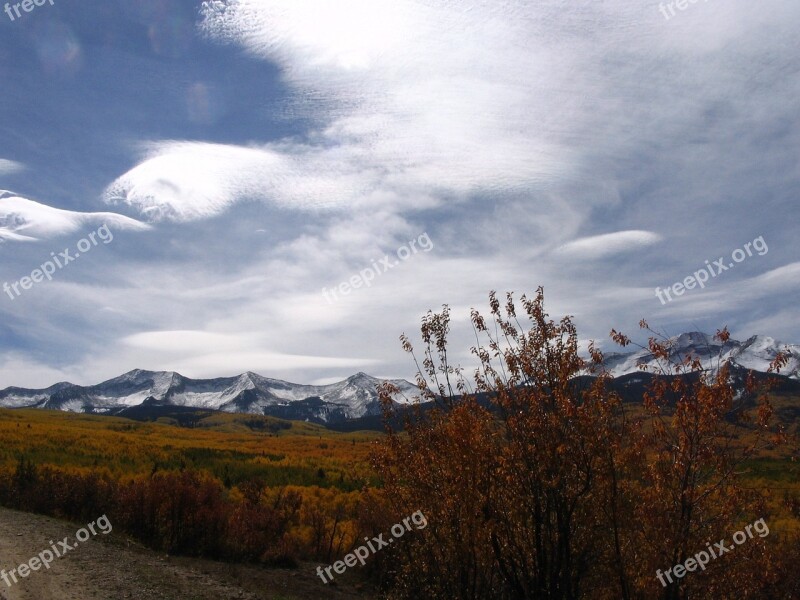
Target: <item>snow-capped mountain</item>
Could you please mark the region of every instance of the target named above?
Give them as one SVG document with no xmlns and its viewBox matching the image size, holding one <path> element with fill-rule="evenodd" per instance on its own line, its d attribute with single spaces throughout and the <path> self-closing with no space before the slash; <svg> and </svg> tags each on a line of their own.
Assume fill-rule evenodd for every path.
<svg viewBox="0 0 800 600">
<path fill-rule="evenodd" d="M 125 409 L 143 405 L 192 407 L 234 412 L 272 415 L 290 419 L 305 419 L 324 423 L 341 421 L 381 413 L 376 387 L 383 381 L 360 372 L 340 382 L 327 385 L 302 385 L 264 377 L 255 373 L 247 372 L 235 377 L 211 379 L 190 379 L 174 372 L 133 371 L 93 386 L 80 386 L 65 382 L 40 390 L 8 388 L 0 392 L 0 406 L 8 408 L 32 407 L 77 412 L 116 414 Z M 419 391 L 414 385 L 404 380 L 391 380 L 403 392 L 395 401 L 402 403 L 413 397 Z"/>
<path fill-rule="evenodd" d="M 208 379 L 191 379 L 174 372 L 133 371 L 93 386 L 80 386 L 64 382 L 39 390 L 10 387 L 0 392 L 0 407 L 11 408 L 26 407 L 106 414 L 122 414 L 137 407 L 185 407 L 267 415 L 288 419 L 305 420 L 326 424 L 332 424 L 382 414 L 376 388 L 384 381 L 361 373 L 329 385 L 304 385 L 268 378 L 249 371 L 235 377 Z M 727 361 L 736 366 L 765 373 L 778 352 L 788 347 L 792 358 L 780 374 L 795 380 L 800 380 L 800 345 L 786 345 L 766 336 L 754 336 L 743 342 L 730 339 L 723 345 L 705 333 L 691 332 L 669 339 L 673 360 L 678 361 L 689 353 L 701 359 L 706 367 L 712 369 Z M 629 353 L 606 354 L 606 368 L 614 378 L 641 372 L 639 365 L 647 365 L 651 373 L 659 365 L 647 349 Z M 417 386 L 405 380 L 391 380 L 402 392 L 394 401 L 402 404 L 418 394 Z"/>
<path fill-rule="evenodd" d="M 800 379 L 800 345 L 783 343 L 766 336 L 752 336 L 743 343 L 731 338 L 723 344 L 710 335 L 691 331 L 669 339 L 669 343 L 672 361 L 677 362 L 690 353 L 701 360 L 705 368 L 714 369 L 726 362 L 753 371 L 766 372 L 779 351 L 788 349 L 791 355 L 788 363 L 779 373 L 793 379 Z M 640 365 L 646 365 L 649 372 L 657 372 L 658 362 L 646 348 L 630 353 L 608 353 L 605 358 L 605 367 L 614 378 L 632 373 L 641 372 Z"/>
</svg>

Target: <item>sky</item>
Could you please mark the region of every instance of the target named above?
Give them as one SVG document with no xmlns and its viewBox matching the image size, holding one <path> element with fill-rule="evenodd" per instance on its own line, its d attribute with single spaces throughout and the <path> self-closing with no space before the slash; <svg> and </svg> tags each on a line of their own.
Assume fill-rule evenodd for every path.
<svg viewBox="0 0 800 600">
<path fill-rule="evenodd" d="M 800 247 L 797 212 L 800 177 L 800 4 L 792 0 L 703 0 L 687 4 L 628 0 L 513 1 L 497 0 L 48 0 L 26 12 L 12 3 L 0 16 L 0 375 L 0 386 L 46 387 L 60 380 L 89 385 L 135 369 L 174 370 L 193 378 L 235 375 L 247 371 L 300 383 L 329 383 L 361 371 L 380 377 L 413 377 L 415 366 L 398 341 L 403 332 L 419 343 L 420 317 L 447 304 L 452 312 L 451 359 L 468 367 L 474 338 L 469 320 L 470 308 L 487 311 L 490 290 L 532 295 L 541 284 L 551 316 L 573 315 L 583 344 L 594 338 L 608 351 L 611 327 L 635 336 L 640 318 L 669 335 L 728 327 L 738 340 L 757 334 L 800 343 Z"/>
</svg>

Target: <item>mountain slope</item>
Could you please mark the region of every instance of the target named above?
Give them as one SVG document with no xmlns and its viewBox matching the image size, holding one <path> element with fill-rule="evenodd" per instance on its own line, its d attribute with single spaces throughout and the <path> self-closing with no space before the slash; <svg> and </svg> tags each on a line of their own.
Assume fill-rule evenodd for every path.
<svg viewBox="0 0 800 600">
<path fill-rule="evenodd" d="M 174 372 L 151 372 L 137 369 L 93 386 L 80 386 L 65 382 L 40 390 L 8 388 L 0 392 L 0 406 L 8 408 L 30 407 L 77 412 L 115 414 L 128 408 L 141 405 L 194 407 L 233 412 L 260 414 L 325 423 L 381 414 L 377 388 L 383 381 L 360 372 L 345 380 L 327 385 L 302 385 L 264 377 L 248 371 L 236 377 L 209 379 L 191 379 Z M 407 398 L 417 393 L 417 387 L 404 380 L 393 380 Z M 405 398 L 399 397 L 395 401 L 404 402 Z"/>
<path fill-rule="evenodd" d="M 669 339 L 671 358 L 678 363 L 683 357 L 691 354 L 700 359 L 705 367 L 712 370 L 719 367 L 722 363 L 729 362 L 733 365 L 759 372 L 766 372 L 770 363 L 778 353 L 788 347 L 791 357 L 786 367 L 781 370 L 782 375 L 795 379 L 800 379 L 800 345 L 783 343 L 766 336 L 752 336 L 743 343 L 730 338 L 724 345 L 709 335 L 697 332 L 689 332 Z M 643 349 L 630 353 L 609 353 L 605 358 L 605 367 L 614 378 L 641 372 L 640 365 L 647 366 L 650 372 L 658 368 L 658 362 L 649 350 Z"/>
</svg>

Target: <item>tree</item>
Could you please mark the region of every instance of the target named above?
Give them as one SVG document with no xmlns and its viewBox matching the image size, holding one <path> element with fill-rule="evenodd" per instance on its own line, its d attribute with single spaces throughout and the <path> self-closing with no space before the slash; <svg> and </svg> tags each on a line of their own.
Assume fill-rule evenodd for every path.
<svg viewBox="0 0 800 600">
<path fill-rule="evenodd" d="M 758 456 L 766 446 L 785 442 L 781 429 L 771 432 L 772 409 L 766 394 L 770 385 L 758 385 L 751 371 L 740 389 L 729 365 L 721 359 L 722 349 L 730 337 L 727 329 L 718 330 L 714 338 L 722 344 L 718 356 L 706 364 L 694 355 L 679 356 L 673 351 L 670 340 L 654 332 L 644 320 L 639 325 L 650 333 L 648 348 L 657 365 L 650 371 L 657 375 L 642 399 L 648 419 L 640 441 L 644 451 L 638 457 L 645 466 L 632 490 L 642 499 L 633 505 L 632 520 L 638 526 L 629 530 L 632 545 L 643 549 L 638 567 L 643 573 L 654 573 L 682 563 L 718 540 L 730 537 L 742 524 L 767 515 L 761 490 L 746 487 L 741 478 L 746 462 Z M 772 570 L 765 554 L 765 540 L 757 537 L 736 550 L 736 555 L 720 559 L 690 578 L 661 577 L 658 585 L 650 579 L 638 586 L 649 595 L 659 594 L 665 600 L 701 597 L 746 597 L 759 591 L 759 581 Z M 781 353 L 772 362 L 769 371 L 780 371 L 788 356 Z M 612 329 L 612 338 L 622 346 L 630 345 L 630 339 Z M 746 409 L 748 401 L 753 401 L 757 409 L 755 415 Z"/>
<path fill-rule="evenodd" d="M 387 383 L 381 390 L 387 434 L 373 455 L 374 465 L 383 479 L 390 512 L 387 522 L 421 509 L 430 526 L 391 548 L 396 555 L 391 572 L 397 597 L 446 597 L 470 599 L 685 598 L 725 595 L 734 588 L 746 594 L 763 588 L 764 577 L 753 573 L 766 568 L 763 540 L 751 543 L 736 561 L 720 560 L 698 575 L 661 587 L 655 571 L 669 568 L 736 530 L 744 518 L 763 517 L 764 505 L 738 482 L 737 468 L 758 450 L 767 431 L 771 410 L 762 395 L 756 419 L 749 420 L 742 406 L 735 403 L 736 388 L 723 364 L 711 372 L 694 357 L 682 358 L 677 370 L 655 378 L 640 406 L 623 404 L 603 368 L 603 354 L 591 344 L 588 361 L 579 357 L 577 332 L 569 316 L 555 323 L 545 312 L 541 287 L 533 298 L 521 297 L 523 328 L 511 293 L 503 307 L 492 292 L 489 319 L 473 309 L 471 319 L 477 343 L 471 350 L 479 363 L 470 383 L 448 357 L 449 308 L 424 316 L 421 329 L 423 348 L 421 365 L 407 336 L 400 340 L 417 365 L 418 400 L 432 403 L 427 412 L 418 401 L 403 417 L 402 431 L 393 430 L 395 387 Z M 656 357 L 671 361 L 668 343 L 652 337 L 648 345 Z M 752 427 L 746 444 L 734 443 L 743 423 Z M 613 339 L 626 345 L 630 340 L 612 330 Z M 755 383 L 750 379 L 746 391 L 755 393 Z"/>
</svg>

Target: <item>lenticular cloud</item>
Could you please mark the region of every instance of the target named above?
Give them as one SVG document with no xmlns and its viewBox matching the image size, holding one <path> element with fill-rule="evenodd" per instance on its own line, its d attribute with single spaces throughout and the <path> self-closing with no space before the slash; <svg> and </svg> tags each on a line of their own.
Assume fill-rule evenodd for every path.
<svg viewBox="0 0 800 600">
<path fill-rule="evenodd" d="M 108 212 L 84 213 L 59 209 L 18 196 L 12 192 L 0 190 L 0 241 L 31 242 L 76 232 L 85 226 L 104 224 L 117 229 L 136 230 L 145 230 L 150 226 L 125 216 Z"/>
</svg>

